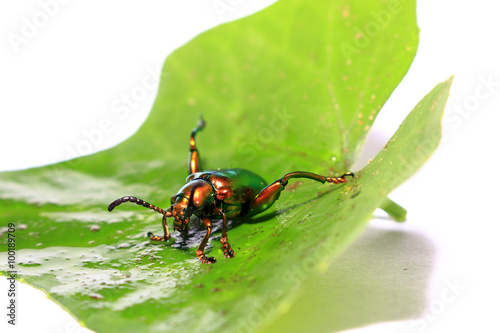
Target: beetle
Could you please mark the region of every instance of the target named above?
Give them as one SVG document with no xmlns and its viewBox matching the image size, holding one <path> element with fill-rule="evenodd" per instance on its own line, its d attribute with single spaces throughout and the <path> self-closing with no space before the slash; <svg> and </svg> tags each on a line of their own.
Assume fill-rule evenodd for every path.
<svg viewBox="0 0 500 333">
<path fill-rule="evenodd" d="M 191 131 L 190 142 L 190 150 L 188 164 L 188 176 L 185 184 L 176 194 L 171 197 L 171 206 L 166 209 L 162 209 L 143 200 L 132 196 L 125 196 L 114 201 L 107 207 L 109 212 L 119 205 L 125 202 L 131 202 L 153 210 L 163 215 L 162 221 L 164 234 L 161 238 L 148 231 L 148 237 L 153 241 L 167 241 L 171 237 L 166 221 L 167 217 L 173 217 L 173 225 L 175 230 L 182 232 L 187 232 L 190 218 L 193 214 L 200 219 L 203 225 L 207 228 L 207 232 L 196 252 L 198 259 L 203 263 L 209 264 L 217 262 L 214 257 L 207 257 L 203 252 L 211 233 L 212 227 L 211 219 L 223 219 L 223 227 L 222 235 L 220 239 L 225 258 L 233 258 L 235 254 L 228 241 L 228 225 L 227 220 L 232 218 L 253 216 L 267 210 L 279 197 L 291 178 L 307 178 L 323 183 L 327 182 L 337 184 L 346 182 L 346 176 L 354 177 L 353 172 L 347 172 L 339 177 L 323 176 L 308 172 L 297 171 L 289 173 L 269 184 L 260 176 L 248 170 L 238 168 L 202 171 L 199 152 L 196 147 L 195 135 L 206 126 L 201 116 L 198 125 Z"/>
</svg>

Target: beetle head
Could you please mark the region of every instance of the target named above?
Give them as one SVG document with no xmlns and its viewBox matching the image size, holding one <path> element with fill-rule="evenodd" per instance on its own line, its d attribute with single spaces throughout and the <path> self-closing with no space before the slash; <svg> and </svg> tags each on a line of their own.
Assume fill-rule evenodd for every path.
<svg viewBox="0 0 500 333">
<path fill-rule="evenodd" d="M 182 187 L 176 195 L 172 199 L 172 215 L 174 218 L 174 228 L 179 231 L 184 231 L 188 229 L 188 225 L 190 218 L 193 214 L 198 216 L 202 213 L 203 209 L 213 202 L 215 194 L 215 191 L 211 183 L 201 179 L 194 179 Z"/>
</svg>

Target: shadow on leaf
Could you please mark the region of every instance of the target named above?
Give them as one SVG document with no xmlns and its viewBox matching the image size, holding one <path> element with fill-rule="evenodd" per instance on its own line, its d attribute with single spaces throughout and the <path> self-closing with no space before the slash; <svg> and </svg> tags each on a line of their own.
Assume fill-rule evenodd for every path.
<svg viewBox="0 0 500 333">
<path fill-rule="evenodd" d="M 434 264 L 435 248 L 428 238 L 419 233 L 401 230 L 385 230 L 370 226 L 358 240 L 353 243 L 346 251 L 332 263 L 325 274 L 317 275 L 306 281 L 297 299 L 288 312 L 268 327 L 264 332 L 292 331 L 337 332 L 382 322 L 408 320 L 420 316 L 426 307 L 426 291 L 431 272 Z M 303 318 L 304 309 L 307 309 L 308 319 Z"/>
</svg>

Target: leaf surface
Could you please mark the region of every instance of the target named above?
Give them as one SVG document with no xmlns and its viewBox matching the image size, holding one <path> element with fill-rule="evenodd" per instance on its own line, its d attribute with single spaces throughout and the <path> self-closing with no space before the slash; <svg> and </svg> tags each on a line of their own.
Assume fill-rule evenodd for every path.
<svg viewBox="0 0 500 333">
<path fill-rule="evenodd" d="M 0 174 L 1 224 L 16 223 L 18 271 L 22 280 L 42 290 L 91 330 L 111 332 L 206 331 L 253 331 L 263 327 L 287 308 L 305 278 L 326 269 L 328 258 L 338 255 L 363 228 L 373 212 L 391 190 L 411 175 L 433 151 L 439 142 L 440 119 L 451 81 L 441 84 L 422 100 L 378 157 L 345 186 L 325 185 L 309 180 L 293 180 L 272 209 L 254 218 L 230 221 L 229 240 L 236 253 L 236 258 L 224 260 L 219 240 L 222 221 L 214 221 L 216 228 L 206 250 L 218 259 L 217 265 L 201 265 L 194 254 L 205 232 L 193 218 L 189 238 L 175 232 L 167 245 L 148 241 L 146 232 L 161 233 L 161 216 L 134 205 L 122 205 L 110 214 L 105 209 L 112 200 L 125 195 L 133 195 L 164 208 L 169 206 L 170 198 L 183 184 L 186 176 L 189 134 L 202 112 L 208 126 L 196 136 L 204 168 L 244 167 L 262 175 L 269 183 L 290 171 L 304 170 L 327 175 L 341 175 L 356 161 L 367 133 L 380 109 L 407 71 L 416 51 L 418 40 L 414 1 L 404 2 L 395 7 L 393 2 L 325 1 L 283 0 L 252 16 L 217 27 L 200 35 L 170 55 L 165 62 L 157 98 L 149 119 L 133 137 L 112 149 L 74 160 L 40 168 Z M 0 242 L 8 242 L 5 233 Z"/>
</svg>

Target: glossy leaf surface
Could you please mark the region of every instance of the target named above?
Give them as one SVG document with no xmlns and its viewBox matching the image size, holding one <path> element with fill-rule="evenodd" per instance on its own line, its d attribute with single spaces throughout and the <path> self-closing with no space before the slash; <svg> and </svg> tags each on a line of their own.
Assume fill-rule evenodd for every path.
<svg viewBox="0 0 500 333">
<path fill-rule="evenodd" d="M 195 251 L 205 232 L 194 218 L 189 238 L 175 232 L 167 244 L 149 242 L 146 237 L 148 230 L 161 234 L 161 216 L 132 204 L 122 205 L 110 214 L 105 209 L 112 200 L 125 195 L 133 195 L 165 208 L 186 178 L 189 133 L 202 112 L 208 125 L 198 136 L 198 145 L 205 168 L 243 167 L 258 173 L 270 182 L 291 171 L 299 170 L 340 175 L 354 163 L 377 113 L 405 74 L 415 54 L 418 41 L 414 2 L 396 3 L 368 3 L 360 1 L 317 1 L 283 0 L 252 16 L 220 26 L 200 35 L 167 57 L 157 98 L 150 117 L 133 137 L 113 149 L 64 163 L 0 175 L 2 225 L 15 222 L 20 275 L 24 281 L 42 290 L 90 329 L 109 332 L 204 331 L 253 331 L 264 327 L 289 306 L 302 282 L 307 276 L 326 270 L 327 259 L 338 255 L 361 230 L 388 193 L 416 170 L 438 145 L 440 121 L 450 82 L 441 84 L 420 102 L 380 155 L 345 186 L 325 185 L 308 180 L 291 182 L 272 209 L 255 218 L 231 221 L 229 240 L 237 255 L 234 259 L 224 260 L 220 246 L 220 221 L 215 221 L 215 232 L 206 250 L 219 261 L 214 266 L 202 265 L 196 260 Z M 5 233 L 0 241 L 6 243 Z"/>
</svg>

